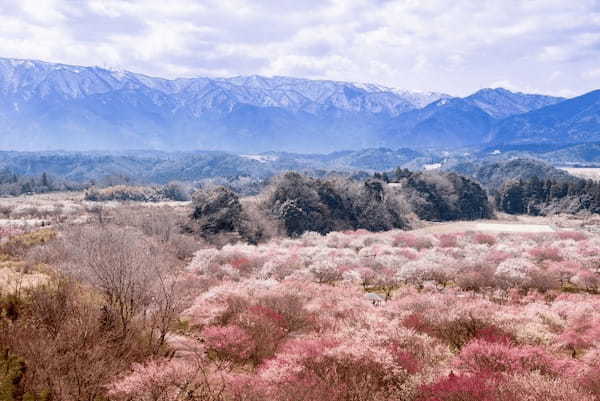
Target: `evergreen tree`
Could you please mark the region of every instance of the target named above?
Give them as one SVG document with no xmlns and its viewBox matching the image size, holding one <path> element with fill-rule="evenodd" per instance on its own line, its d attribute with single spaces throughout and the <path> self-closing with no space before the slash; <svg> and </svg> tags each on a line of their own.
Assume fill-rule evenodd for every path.
<svg viewBox="0 0 600 401">
<path fill-rule="evenodd" d="M 507 185 L 502 192 L 501 197 L 501 209 L 507 213 L 512 214 L 523 214 L 525 210 L 523 183 L 522 181 L 518 181 Z"/>
</svg>

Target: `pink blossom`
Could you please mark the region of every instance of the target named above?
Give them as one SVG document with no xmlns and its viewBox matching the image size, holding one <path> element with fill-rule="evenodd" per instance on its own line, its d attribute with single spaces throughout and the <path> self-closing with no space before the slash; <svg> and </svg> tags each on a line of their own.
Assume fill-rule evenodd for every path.
<svg viewBox="0 0 600 401">
<path fill-rule="evenodd" d="M 590 291 L 592 290 L 596 290 L 600 284 L 600 276 L 596 273 L 594 273 L 586 269 L 582 269 L 582 270 L 572 277 L 570 281 L 578 287 L 582 289 Z"/>
<path fill-rule="evenodd" d="M 178 399 L 180 394 L 184 394 L 190 388 L 192 380 L 197 376 L 198 369 L 194 364 L 188 361 L 176 359 L 174 360 L 164 360 L 160 359 L 151 361 L 144 364 L 134 364 L 131 373 L 109 385 L 109 394 L 117 400 L 129 400 L 133 399 L 143 401 L 174 401 Z"/>
<path fill-rule="evenodd" d="M 549 260 L 552 261 L 562 261 L 563 258 L 559 249 L 555 247 L 540 246 L 530 249 L 529 253 L 533 258 L 539 261 Z"/>
<path fill-rule="evenodd" d="M 583 241 L 587 239 L 587 235 L 580 231 L 561 231 L 556 234 L 557 235 L 559 239 L 564 240 Z"/>
<path fill-rule="evenodd" d="M 405 247 L 412 248 L 419 250 L 430 248 L 433 246 L 432 242 L 429 238 L 421 236 L 416 236 L 412 234 L 407 233 L 403 233 L 395 236 L 393 243 L 394 246 L 401 246 Z"/>
<path fill-rule="evenodd" d="M 492 246 L 495 245 L 497 241 L 495 236 L 490 234 L 480 233 L 476 233 L 473 237 L 474 242 L 478 244 L 483 244 Z"/>
<path fill-rule="evenodd" d="M 209 351 L 213 351 L 222 359 L 237 361 L 241 362 L 247 360 L 255 350 L 256 346 L 251 336 L 242 328 L 234 325 L 220 327 L 208 327 L 203 330 L 201 334 Z"/>
<path fill-rule="evenodd" d="M 420 392 L 419 401 L 501 401 L 498 388 L 501 383 L 501 377 L 490 373 L 484 373 L 476 375 L 456 375 L 451 372 L 447 377 L 443 378 L 432 384 L 425 385 L 420 388 Z"/>
<path fill-rule="evenodd" d="M 527 371 L 537 371 L 542 373 L 555 375 L 559 373 L 555 367 L 556 365 L 555 360 L 542 349 L 538 347 L 522 346 L 515 346 L 511 344 L 503 342 L 491 342 L 480 340 L 474 340 L 462 349 L 455 362 L 457 368 L 466 372 L 475 374 L 483 372 L 510 373 L 517 373 Z"/>
<path fill-rule="evenodd" d="M 453 248 L 458 247 L 458 234 L 442 234 L 438 236 L 438 246 L 442 248 Z"/>
</svg>

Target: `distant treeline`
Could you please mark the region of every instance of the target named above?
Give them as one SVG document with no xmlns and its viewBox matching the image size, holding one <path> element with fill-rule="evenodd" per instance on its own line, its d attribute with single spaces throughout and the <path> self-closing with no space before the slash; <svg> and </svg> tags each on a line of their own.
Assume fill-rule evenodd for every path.
<svg viewBox="0 0 600 401">
<path fill-rule="evenodd" d="M 498 210 L 511 214 L 546 215 L 561 213 L 568 213 L 572 214 L 583 212 L 600 213 L 600 182 L 591 180 L 577 179 L 566 182 L 554 180 L 540 180 L 537 176 L 529 180 L 520 180 L 506 183 L 500 190 L 494 194 L 495 202 Z"/>
<path fill-rule="evenodd" d="M 575 182 L 579 179 L 571 175 L 566 171 L 557 168 L 538 160 L 518 158 L 500 161 L 467 162 L 446 166 L 446 168 L 461 175 L 470 177 L 475 180 L 485 188 L 492 192 L 500 190 L 505 183 L 519 180 L 528 181 L 536 177 L 541 180 L 551 180 L 559 182 Z"/>
<path fill-rule="evenodd" d="M 15 196 L 23 194 L 43 193 L 61 191 L 78 191 L 88 188 L 89 184 L 78 183 L 70 181 L 44 173 L 38 176 L 32 176 L 18 175 L 8 170 L 0 170 L 0 196 Z"/>
<path fill-rule="evenodd" d="M 108 175 L 97 181 L 93 180 L 83 183 L 73 181 L 51 175 L 45 172 L 38 176 L 20 175 L 8 170 L 9 169 L 0 170 L 0 196 L 13 196 L 68 191 L 86 191 L 84 199 L 92 201 L 107 201 L 111 200 L 152 202 L 173 200 L 178 201 L 185 201 L 190 200 L 193 186 L 189 184 L 177 182 L 171 182 L 165 185 L 143 186 L 134 185 L 129 177 L 122 175 Z"/>
<path fill-rule="evenodd" d="M 148 202 L 171 201 L 188 201 L 191 197 L 191 187 L 185 184 L 173 182 L 162 186 L 143 186 L 121 185 L 110 186 L 105 188 L 92 187 L 87 190 L 85 194 L 85 199 L 91 201 L 109 201 L 113 200 L 120 201 L 133 201 Z"/>
<path fill-rule="evenodd" d="M 275 178 L 257 197 L 242 200 L 230 189 L 220 186 L 198 190 L 193 196 L 193 217 L 187 228 L 208 239 L 223 237 L 227 239 L 233 237 L 255 243 L 277 234 L 297 236 L 309 231 L 324 234 L 334 231 L 365 229 L 371 231 L 381 231 L 397 228 L 408 228 L 417 219 L 437 221 L 479 219 L 492 217 L 492 209 L 485 191 L 476 182 L 453 173 L 436 172 L 416 173 L 400 169 L 390 174 L 378 175 L 362 181 L 343 177 L 313 178 L 293 171 Z"/>
</svg>

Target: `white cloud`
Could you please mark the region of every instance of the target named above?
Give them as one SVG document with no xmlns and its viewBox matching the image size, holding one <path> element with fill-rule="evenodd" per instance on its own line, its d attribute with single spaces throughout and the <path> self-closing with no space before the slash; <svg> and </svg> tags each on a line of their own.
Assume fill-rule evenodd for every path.
<svg viewBox="0 0 600 401">
<path fill-rule="evenodd" d="M 600 79 L 600 68 L 594 68 L 587 71 L 586 71 L 582 74 L 582 78 L 585 79 Z"/>
<path fill-rule="evenodd" d="M 560 0 L 457 0 L 450 2 L 443 0 L 170 0 L 3 0 L 0 6 L 0 56 L 41 59 L 75 64 L 112 66 L 159 76 L 213 76 L 249 74 L 288 75 L 369 82 L 415 90 L 437 90 L 457 94 L 466 94 L 496 82 L 517 90 L 536 88 L 545 93 L 580 93 L 600 87 L 600 76 L 596 71 L 600 53 L 600 5 L 597 0 L 582 0 L 567 2 Z"/>
</svg>

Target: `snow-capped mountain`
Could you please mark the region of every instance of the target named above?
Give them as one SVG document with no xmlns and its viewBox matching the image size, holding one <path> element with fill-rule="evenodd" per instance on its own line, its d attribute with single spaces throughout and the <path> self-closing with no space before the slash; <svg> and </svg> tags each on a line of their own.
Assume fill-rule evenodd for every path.
<svg viewBox="0 0 600 401">
<path fill-rule="evenodd" d="M 257 152 L 270 150 L 304 152 L 318 152 L 386 146 L 462 145 L 489 141 L 492 128 L 500 118 L 535 110 L 563 99 L 509 92 L 501 89 L 480 91 L 464 99 L 452 98 L 448 95 L 430 92 L 412 92 L 371 84 L 279 77 L 243 76 L 228 78 L 192 78 L 166 79 L 96 67 L 84 67 L 30 60 L 0 59 L 0 149 L 33 150 L 60 149 L 82 150 L 93 149 L 197 149 Z"/>
<path fill-rule="evenodd" d="M 531 94 L 515 93 L 502 88 L 497 88 L 493 89 L 487 88 L 478 91 L 464 99 L 471 104 L 480 108 L 494 118 L 503 118 L 518 114 L 524 113 L 561 102 L 565 98 Z"/>
<path fill-rule="evenodd" d="M 57 95 L 65 99 L 74 99 L 121 90 L 148 90 L 157 91 L 173 97 L 178 107 L 190 106 L 197 110 L 209 110 L 219 104 L 240 103 L 260 107 L 279 107 L 297 111 L 315 112 L 323 108 L 333 107 L 344 111 L 377 113 L 384 112 L 395 116 L 404 111 L 417 108 L 448 95 L 433 93 L 424 93 L 401 91 L 377 85 L 303 79 L 284 77 L 241 76 L 230 78 L 186 78 L 170 80 L 152 77 L 125 71 L 118 71 L 95 67 L 83 67 L 29 60 L 0 59 L 0 91 L 5 96 L 14 96 L 19 100 L 27 101 L 33 97 L 44 98 Z"/>
</svg>

